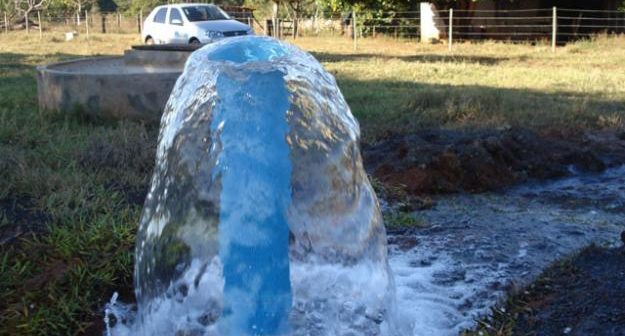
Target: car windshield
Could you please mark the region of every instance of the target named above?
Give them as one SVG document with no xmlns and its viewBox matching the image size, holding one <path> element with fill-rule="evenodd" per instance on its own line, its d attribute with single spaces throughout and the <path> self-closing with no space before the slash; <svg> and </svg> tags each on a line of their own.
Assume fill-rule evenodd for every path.
<svg viewBox="0 0 625 336">
<path fill-rule="evenodd" d="M 210 5 L 199 5 L 197 6 L 186 6 L 182 8 L 185 15 L 190 22 L 206 21 L 213 20 L 227 20 L 231 18 L 222 10 L 219 7 Z"/>
</svg>

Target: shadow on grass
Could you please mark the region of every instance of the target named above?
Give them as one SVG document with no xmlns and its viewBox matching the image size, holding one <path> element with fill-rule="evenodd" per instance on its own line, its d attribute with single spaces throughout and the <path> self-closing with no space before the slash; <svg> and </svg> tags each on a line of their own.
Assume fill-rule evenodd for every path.
<svg viewBox="0 0 625 336">
<path fill-rule="evenodd" d="M 448 85 L 392 80 L 362 80 L 338 74 L 337 81 L 353 113 L 361 124 L 365 141 L 390 133 L 404 133 L 418 129 L 447 127 L 492 128 L 515 126 L 534 129 L 557 128 L 623 128 L 625 124 L 625 99 L 608 99 L 598 94 L 565 91 L 543 92 L 537 90 L 502 88 L 474 85 Z"/>
<path fill-rule="evenodd" d="M 511 59 L 507 57 L 471 56 L 461 55 L 420 54 L 416 55 L 391 55 L 366 53 L 350 54 L 338 54 L 322 52 L 312 52 L 310 53 L 321 62 L 339 62 L 366 61 L 375 59 L 392 60 L 400 60 L 408 62 L 427 63 L 471 63 L 489 65 L 496 65 L 502 62 L 508 61 Z"/>
</svg>

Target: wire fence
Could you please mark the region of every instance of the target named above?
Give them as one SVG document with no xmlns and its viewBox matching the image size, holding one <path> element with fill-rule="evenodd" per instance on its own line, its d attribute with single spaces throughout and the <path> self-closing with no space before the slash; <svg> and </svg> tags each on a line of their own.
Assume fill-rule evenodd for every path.
<svg viewBox="0 0 625 336">
<path fill-rule="evenodd" d="M 357 48 L 359 38 L 376 38 L 380 37 L 415 40 L 423 40 L 424 27 L 434 29 L 439 40 L 446 42 L 451 46 L 456 42 L 483 40 L 519 41 L 538 40 L 548 40 L 555 46 L 571 40 L 588 37 L 601 33 L 614 34 L 625 34 L 625 12 L 614 10 L 592 10 L 561 8 L 554 8 L 540 9 L 496 10 L 439 10 L 434 12 L 432 17 L 426 17 L 422 11 L 367 11 L 340 13 L 318 12 L 311 16 L 270 18 L 256 18 L 251 10 L 240 11 L 230 10 L 229 14 L 233 18 L 251 26 L 257 34 L 275 36 L 281 38 L 296 38 L 300 36 L 318 36 L 338 35 L 345 36 Z M 43 11 L 30 13 L 28 20 L 11 18 L 5 13 L 0 13 L 1 27 L 6 34 L 13 30 L 31 30 L 38 31 L 40 35 L 64 33 L 92 34 L 97 33 L 138 34 L 142 31 L 143 22 L 148 13 L 127 14 L 118 12 L 93 12 L 83 11 L 71 14 L 54 14 Z"/>
<path fill-rule="evenodd" d="M 621 11 L 601 10 L 589 10 L 558 8 L 554 7 L 549 9 L 495 11 L 486 11 L 474 12 L 453 10 L 441 11 L 441 18 L 450 29 L 448 31 L 454 41 L 486 39 L 520 41 L 542 39 L 546 39 L 558 44 L 577 39 L 589 37 L 600 33 L 615 34 L 625 34 L 625 13 Z"/>
</svg>

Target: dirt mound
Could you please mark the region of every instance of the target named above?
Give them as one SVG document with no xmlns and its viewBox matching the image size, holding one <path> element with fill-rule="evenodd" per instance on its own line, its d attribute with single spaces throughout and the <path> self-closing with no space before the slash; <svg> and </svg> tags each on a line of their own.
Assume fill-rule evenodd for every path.
<svg viewBox="0 0 625 336">
<path fill-rule="evenodd" d="M 567 176 L 577 171 L 586 172 L 599 172 L 611 166 L 625 163 L 625 139 L 616 132 L 560 131 L 547 131 L 539 133 L 525 129 L 508 129 L 504 130 L 461 131 L 457 130 L 426 130 L 411 134 L 390 136 L 374 144 L 363 146 L 365 165 L 373 176 L 386 185 L 399 186 L 411 194 L 418 195 L 436 193 L 465 192 L 480 192 L 498 189 L 522 182 L 528 179 L 547 179 Z"/>
</svg>

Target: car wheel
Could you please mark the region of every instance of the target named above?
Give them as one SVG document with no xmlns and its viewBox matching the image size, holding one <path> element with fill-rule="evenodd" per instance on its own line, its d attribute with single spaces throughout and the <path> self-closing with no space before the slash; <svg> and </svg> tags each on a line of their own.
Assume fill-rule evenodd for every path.
<svg viewBox="0 0 625 336">
<path fill-rule="evenodd" d="M 145 43 L 146 44 L 151 45 L 155 44 L 153 38 L 149 36 L 147 38 L 146 36 Z"/>
<path fill-rule="evenodd" d="M 201 44 L 199 40 L 196 38 L 192 38 L 189 40 L 189 44 L 193 46 L 199 46 Z"/>
</svg>

